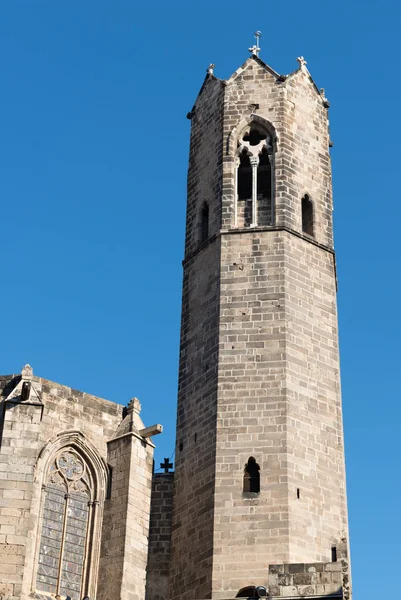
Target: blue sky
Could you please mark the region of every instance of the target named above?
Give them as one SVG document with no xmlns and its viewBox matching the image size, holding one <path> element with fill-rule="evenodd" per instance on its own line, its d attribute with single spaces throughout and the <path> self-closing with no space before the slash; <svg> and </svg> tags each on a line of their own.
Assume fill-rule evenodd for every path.
<svg viewBox="0 0 401 600">
<path fill-rule="evenodd" d="M 191 109 L 210 61 L 216 63 L 215 75 L 225 79 L 246 60 L 255 29 L 263 31 L 261 58 L 281 73 L 297 69 L 296 56 L 303 55 L 318 86 L 324 88 L 330 101 L 335 215 L 335 238 L 338 264 L 341 355 L 354 593 L 354 600 L 394 594 L 392 573 L 399 571 L 401 522 L 400 377 L 400 196 L 399 171 L 401 128 L 399 112 L 399 47 L 401 7 L 396 0 L 323 3 L 319 1 L 250 4 L 235 0 L 194 4 L 181 1 L 136 3 L 131 0 L 68 2 L 14 0 L 0 5 L 1 109 L 0 113 L 1 283 L 1 330 L 0 373 L 16 373 L 28 361 L 39 375 L 124 404 L 134 395 L 141 398 L 145 423 L 163 422 L 166 432 L 157 438 L 157 461 L 173 453 L 185 208 L 189 123 L 184 115 Z"/>
</svg>

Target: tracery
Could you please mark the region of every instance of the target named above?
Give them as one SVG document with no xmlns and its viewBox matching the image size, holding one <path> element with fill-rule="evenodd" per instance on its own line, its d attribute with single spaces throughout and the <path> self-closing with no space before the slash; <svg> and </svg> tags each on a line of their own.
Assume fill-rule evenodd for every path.
<svg viewBox="0 0 401 600">
<path fill-rule="evenodd" d="M 92 496 L 93 484 L 91 474 L 87 464 L 73 448 L 65 448 L 56 455 L 50 466 L 44 491 L 44 501 L 41 536 L 38 560 L 37 579 L 37 590 L 54 594 L 68 595 L 74 600 L 80 598 L 84 574 L 85 558 L 88 541 L 90 514 L 92 504 Z"/>
<path fill-rule="evenodd" d="M 272 136 L 258 123 L 252 122 L 239 139 L 236 154 L 236 187 L 235 210 L 235 226 L 244 227 L 251 227 L 271 225 L 273 217 L 273 200 L 272 196 L 273 184 L 273 157 L 274 159 Z"/>
</svg>

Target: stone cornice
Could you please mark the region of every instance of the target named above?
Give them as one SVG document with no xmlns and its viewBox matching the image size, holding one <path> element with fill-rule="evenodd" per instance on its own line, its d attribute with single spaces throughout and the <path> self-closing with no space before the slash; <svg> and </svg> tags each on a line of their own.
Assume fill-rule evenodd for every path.
<svg viewBox="0 0 401 600">
<path fill-rule="evenodd" d="M 319 242 L 307 234 L 303 234 L 286 226 L 261 226 L 263 227 L 248 228 L 238 228 L 226 230 L 222 230 L 218 233 L 212 236 L 187 255 L 182 262 L 184 267 L 189 262 L 200 252 L 206 247 L 211 244 L 217 239 L 223 236 L 230 235 L 244 234 L 266 232 L 273 232 L 284 231 L 301 239 L 331 254 L 335 257 L 335 252 L 333 248 Z"/>
</svg>

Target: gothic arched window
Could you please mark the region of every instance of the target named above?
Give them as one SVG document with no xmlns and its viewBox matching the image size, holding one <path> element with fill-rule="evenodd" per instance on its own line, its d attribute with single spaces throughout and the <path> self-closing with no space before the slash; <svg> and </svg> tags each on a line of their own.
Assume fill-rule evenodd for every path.
<svg viewBox="0 0 401 600">
<path fill-rule="evenodd" d="M 86 559 L 91 533 L 91 513 L 93 505 L 93 477 L 88 464 L 76 450 L 70 447 L 60 450 L 51 463 L 44 488 L 44 500 L 36 582 L 37 591 L 69 596 L 74 600 L 81 598 L 83 593 L 86 565 Z"/>
<path fill-rule="evenodd" d="M 314 232 L 313 206 L 312 202 L 306 193 L 302 200 L 301 208 L 302 212 L 302 231 L 307 234 L 313 236 Z"/>
<path fill-rule="evenodd" d="M 245 493 L 249 492 L 258 493 L 260 492 L 260 468 L 257 463 L 255 458 L 251 456 L 248 460 L 244 470 L 243 492 Z"/>
<path fill-rule="evenodd" d="M 252 226 L 250 227 L 271 225 L 273 221 L 273 153 L 272 137 L 260 124 L 252 122 L 248 127 L 238 142 L 237 155 L 237 171 L 236 178 L 237 186 L 235 224 L 240 227 Z"/>
</svg>

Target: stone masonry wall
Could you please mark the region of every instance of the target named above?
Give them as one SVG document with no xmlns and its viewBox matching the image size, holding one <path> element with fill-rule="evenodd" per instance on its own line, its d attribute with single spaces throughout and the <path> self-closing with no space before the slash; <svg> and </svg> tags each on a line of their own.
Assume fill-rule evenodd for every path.
<svg viewBox="0 0 401 600">
<path fill-rule="evenodd" d="M 217 240 L 202 250 L 202 264 L 198 254 L 185 265 L 184 277 L 179 380 L 179 396 L 177 418 L 177 436 L 172 536 L 172 558 L 170 574 L 170 596 L 172 600 L 184 593 L 196 593 L 199 598 L 210 598 L 213 549 L 213 504 L 215 477 L 215 451 L 218 332 L 218 289 L 220 245 Z"/>
<path fill-rule="evenodd" d="M 0 404 L 0 414 L 3 413 L 2 431 L 0 445 L 0 595 L 8 600 L 26 598 L 34 585 L 33 579 L 37 548 L 40 505 L 43 474 L 37 469 L 38 459 L 44 446 L 62 432 L 77 430 L 84 432 L 85 438 L 95 447 L 102 458 L 107 461 L 107 449 L 106 442 L 113 434 L 122 416 L 122 406 L 98 398 L 38 377 L 33 377 L 33 382 L 40 394 L 43 405 L 19 402 L 13 403 L 5 403 L 5 399 L 20 380 L 20 376 L 8 376 L 0 378 L 0 386 L 2 393 Z"/>
<path fill-rule="evenodd" d="M 169 600 L 168 592 L 171 551 L 172 504 L 173 500 L 174 473 L 156 473 L 153 478 L 151 507 L 149 533 L 149 549 L 146 590 L 146 600 Z"/>
<path fill-rule="evenodd" d="M 201 241 L 201 212 L 205 202 L 209 205 L 209 237 L 219 232 L 221 220 L 221 202 L 220 202 L 222 182 L 221 172 L 222 168 L 222 145 L 221 130 L 223 114 L 223 86 L 221 81 L 209 75 L 205 81 L 191 114 L 191 131 L 187 189 L 187 206 L 185 256 L 187 257 L 199 248 Z"/>
<path fill-rule="evenodd" d="M 331 547 L 338 544 L 348 530 L 345 482 L 344 451 L 340 383 L 336 297 L 336 285 L 333 254 L 286 232 L 284 236 L 285 250 L 285 307 L 287 322 L 285 341 L 286 347 L 286 395 L 288 404 L 287 425 L 287 441 L 288 449 L 287 468 L 291 530 L 289 558 L 291 562 L 329 561 Z"/>
<path fill-rule="evenodd" d="M 218 445 L 216 463 L 213 598 L 235 597 L 241 588 L 251 585 L 266 585 L 269 562 L 288 561 L 290 557 L 288 544 L 291 525 L 287 497 L 287 441 L 286 430 L 288 406 L 285 387 L 286 361 L 285 335 L 287 326 L 284 299 L 286 274 L 284 269 L 285 251 L 281 232 L 239 233 L 224 235 L 222 241 L 221 294 L 217 431 Z M 252 455 L 260 466 L 260 494 L 243 494 L 244 467 Z"/>
<path fill-rule="evenodd" d="M 266 584 L 269 563 L 284 562 L 328 561 L 331 546 L 347 536 L 336 307 L 335 274 L 332 248 L 331 185 L 327 107 L 323 94 L 317 89 L 304 65 L 287 77 L 281 77 L 253 56 L 224 84 L 224 113 L 208 111 L 208 118 L 193 123 L 189 177 L 186 256 L 185 260 L 177 439 L 176 493 L 173 518 L 172 597 L 189 593 L 194 597 L 218 600 L 235 596 L 241 587 Z M 256 118 L 275 134 L 275 209 L 272 227 L 234 229 L 235 156 L 239 134 Z M 219 231 L 213 227 L 209 241 L 197 248 L 192 226 L 195 216 L 192 190 L 195 181 L 197 200 L 214 190 L 213 215 L 221 202 Z M 243 494 L 244 465 L 251 455 L 260 465 L 261 489 L 259 494 Z M 308 193 L 314 207 L 314 237 L 302 232 L 301 198 Z M 215 98 L 217 82 L 204 87 L 194 107 L 199 118 Z M 208 437 L 208 445 L 199 447 L 198 433 Z M 210 155 L 205 159 L 205 147 L 210 147 Z M 222 176 L 222 185 L 215 179 Z"/>
<path fill-rule="evenodd" d="M 298 598 L 313 597 L 318 599 L 323 598 L 343 598 L 343 581 L 342 566 L 340 562 L 330 562 L 328 563 L 313 563 L 273 564 L 269 566 L 268 588 L 269 594 L 272 598 Z"/>
<path fill-rule="evenodd" d="M 239 589 L 248 585 L 264 585 L 268 565 L 276 560 L 291 562 L 329 560 L 332 545 L 337 545 L 347 529 L 337 337 L 334 266 L 331 253 L 288 232 L 263 231 L 248 233 L 232 233 L 223 236 L 222 246 L 219 375 L 215 502 L 214 561 L 213 583 L 215 599 L 235 596 Z M 244 466 L 251 455 L 260 466 L 260 494 L 243 494 Z"/>
<path fill-rule="evenodd" d="M 200 243 L 200 214 L 204 202 L 209 202 L 209 234 L 211 239 L 219 233 L 221 218 L 221 186 L 222 144 L 221 131 L 223 83 L 208 75 L 192 112 L 191 123 L 191 142 L 188 181 L 187 221 L 181 326 L 181 349 L 180 354 L 174 501 L 172 535 L 172 557 L 170 575 L 170 595 L 172 600 L 187 593 L 199 598 L 210 598 L 213 549 L 213 495 L 215 468 L 215 448 L 218 330 L 218 290 L 220 259 L 220 241 Z"/>
</svg>

